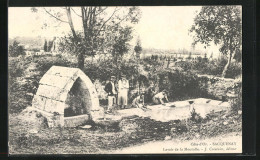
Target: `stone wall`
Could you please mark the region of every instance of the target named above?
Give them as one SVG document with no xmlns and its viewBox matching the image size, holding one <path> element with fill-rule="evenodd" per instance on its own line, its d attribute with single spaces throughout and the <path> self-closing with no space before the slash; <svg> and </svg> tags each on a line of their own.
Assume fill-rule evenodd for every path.
<svg viewBox="0 0 260 160">
<path fill-rule="evenodd" d="M 80 125 L 85 124 L 89 119 L 90 118 L 89 115 L 78 115 L 80 116 L 68 117 L 64 117 L 64 126 L 69 127 L 76 127 Z"/>
</svg>

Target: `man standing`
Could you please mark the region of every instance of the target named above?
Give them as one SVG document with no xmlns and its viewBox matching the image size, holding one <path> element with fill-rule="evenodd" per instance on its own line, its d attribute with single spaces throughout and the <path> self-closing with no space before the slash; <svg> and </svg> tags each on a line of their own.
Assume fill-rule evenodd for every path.
<svg viewBox="0 0 260 160">
<path fill-rule="evenodd" d="M 110 81 L 106 84 L 105 89 L 106 93 L 107 91 L 108 97 L 108 111 L 110 112 L 112 110 L 113 106 L 116 102 L 116 97 L 115 97 L 117 93 L 116 94 L 115 82 L 116 78 L 115 76 L 111 76 Z"/>
<path fill-rule="evenodd" d="M 126 108 L 128 100 L 128 95 L 129 85 L 129 81 L 127 80 L 125 75 L 122 75 L 121 78 L 118 83 L 118 104 L 120 107 L 121 108 Z"/>
</svg>

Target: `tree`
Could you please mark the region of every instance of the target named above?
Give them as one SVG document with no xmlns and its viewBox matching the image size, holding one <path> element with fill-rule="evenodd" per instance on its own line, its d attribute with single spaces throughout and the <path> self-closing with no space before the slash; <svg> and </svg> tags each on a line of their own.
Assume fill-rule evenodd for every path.
<svg viewBox="0 0 260 160">
<path fill-rule="evenodd" d="M 47 40 L 45 40 L 44 44 L 44 48 L 43 46 L 45 52 L 47 52 Z"/>
<path fill-rule="evenodd" d="M 117 25 L 118 26 L 112 26 L 112 28 L 110 28 L 110 31 L 114 34 L 111 34 L 109 38 L 110 40 L 108 44 L 107 42 L 107 46 L 109 49 L 108 51 L 111 53 L 114 60 L 114 64 L 116 65 L 116 70 L 119 71 L 121 67 L 121 63 L 118 62 L 122 62 L 122 59 L 123 55 L 129 51 L 130 47 L 129 41 L 133 38 L 132 35 L 132 28 L 127 26 L 126 27 L 122 27 Z M 117 76 L 119 76 L 119 72 L 117 72 Z"/>
<path fill-rule="evenodd" d="M 129 48 L 130 46 L 128 42 L 132 39 L 131 32 L 132 34 L 132 28 L 128 27 L 122 28 L 124 27 L 119 27 L 117 30 L 119 31 L 114 31 L 113 41 L 111 53 L 112 53 L 112 56 L 116 58 L 116 60 L 124 55 L 125 52 L 126 54 L 129 50 Z"/>
<path fill-rule="evenodd" d="M 204 61 L 207 61 L 208 60 L 207 55 L 207 53 L 205 53 L 204 55 L 204 59 L 203 57 Z"/>
<path fill-rule="evenodd" d="M 212 51 L 210 58 L 211 60 L 213 57 L 213 53 Z"/>
<path fill-rule="evenodd" d="M 191 52 L 189 52 L 188 60 L 189 59 L 193 58 L 191 56 Z"/>
<path fill-rule="evenodd" d="M 220 45 L 220 49 L 219 49 L 222 54 L 227 55 L 228 59 L 227 63 L 224 68 L 222 73 L 222 77 L 225 77 L 227 70 L 229 67 L 231 62 L 234 58 L 235 54 L 241 50 L 242 46 L 242 36 L 241 38 L 242 27 L 241 16 L 242 18 L 241 10 L 241 6 L 203 6 L 200 12 L 196 16 L 194 20 L 194 24 L 192 26 L 190 30 L 191 33 L 195 33 L 194 37 L 194 41 L 193 45 L 195 45 L 199 42 L 206 46 L 210 46 L 211 41 L 215 43 L 215 45 Z"/>
<path fill-rule="evenodd" d="M 12 57 L 16 57 L 20 55 L 25 55 L 25 50 L 23 46 L 19 45 L 19 41 L 18 43 L 15 39 L 12 45 L 9 45 L 9 55 Z"/>
<path fill-rule="evenodd" d="M 134 49 L 138 58 L 140 58 L 140 54 L 142 50 L 140 38 L 138 37 L 136 44 L 136 47 L 135 45 Z"/>
<path fill-rule="evenodd" d="M 96 54 L 105 50 L 108 50 L 107 45 L 111 43 L 110 39 L 107 37 L 111 37 L 111 34 L 115 34 L 109 30 L 120 25 L 124 22 L 131 22 L 127 24 L 133 24 L 137 23 L 140 17 L 140 11 L 138 7 L 110 7 L 90 6 L 88 7 L 84 6 L 81 7 L 62 7 L 60 12 L 52 9 L 43 8 L 46 13 L 48 14 L 60 23 L 64 23 L 69 25 L 71 33 L 64 37 L 63 41 L 61 46 L 64 46 L 64 50 L 72 52 L 78 57 L 78 67 L 82 69 L 84 68 L 84 61 L 86 56 L 93 56 Z M 74 26 L 72 15 L 79 17 L 82 23 L 82 29 L 77 31 Z M 35 9 L 30 9 L 34 12 L 37 12 L 39 10 L 34 8 Z M 64 18 L 64 12 L 66 16 Z"/>
<path fill-rule="evenodd" d="M 53 41 L 50 41 L 48 42 L 47 51 L 50 52 L 53 45 Z"/>
</svg>

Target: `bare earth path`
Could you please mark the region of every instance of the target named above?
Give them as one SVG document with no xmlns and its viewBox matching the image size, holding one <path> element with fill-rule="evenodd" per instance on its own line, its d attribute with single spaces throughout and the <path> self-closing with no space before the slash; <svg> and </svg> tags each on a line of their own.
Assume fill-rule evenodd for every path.
<svg viewBox="0 0 260 160">
<path fill-rule="evenodd" d="M 142 144 L 134 146 L 128 147 L 118 150 L 117 150 L 112 154 L 155 154 L 153 153 L 162 154 L 175 153 L 179 154 L 184 153 L 234 153 L 241 153 L 242 151 L 242 134 L 238 132 L 232 132 L 234 133 L 230 133 L 210 138 L 202 139 L 198 139 L 183 141 L 177 140 L 179 139 L 171 140 L 157 141 L 149 142 Z"/>
</svg>

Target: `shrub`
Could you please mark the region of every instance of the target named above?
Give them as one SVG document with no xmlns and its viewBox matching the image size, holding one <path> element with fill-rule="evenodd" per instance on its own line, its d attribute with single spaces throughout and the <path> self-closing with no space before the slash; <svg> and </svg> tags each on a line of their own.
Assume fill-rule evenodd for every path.
<svg viewBox="0 0 260 160">
<path fill-rule="evenodd" d="M 218 60 L 214 60 L 208 61 L 210 60 L 203 58 L 199 57 L 195 60 L 191 61 L 185 61 L 177 62 L 176 64 L 177 66 L 182 68 L 185 71 L 191 71 L 195 73 L 212 75 L 216 76 L 220 76 L 227 62 L 228 61 L 224 58 L 222 58 Z M 228 69 L 226 74 L 226 78 L 235 78 L 240 75 L 242 74 L 242 67 L 241 63 L 236 61 L 232 61 L 232 62 Z"/>
<path fill-rule="evenodd" d="M 235 95 L 236 95 L 238 96 L 234 99 L 230 101 L 232 110 L 232 112 L 233 110 L 236 114 L 238 110 L 242 110 L 242 83 L 237 83 L 237 85 L 236 83 L 234 87 L 233 85 Z"/>
<path fill-rule="evenodd" d="M 194 108 L 193 108 L 191 112 L 191 115 L 190 120 L 194 122 L 199 123 L 202 121 L 202 117 L 196 112 Z"/>
<path fill-rule="evenodd" d="M 9 51 L 9 56 L 14 57 L 16 57 L 20 55 L 25 55 L 25 51 L 24 47 L 20 45 L 20 43 L 15 40 L 12 45 L 9 46 L 9 50 L 8 53 Z"/>
<path fill-rule="evenodd" d="M 117 67 L 113 60 L 109 59 L 107 60 L 99 60 L 95 62 L 91 63 L 89 61 L 85 67 L 84 71 L 90 78 L 93 81 L 97 79 L 101 80 L 102 82 L 105 81 L 109 80 L 110 75 L 119 76 L 122 74 L 125 74 L 127 78 L 129 78 L 133 75 L 136 79 L 138 73 L 137 64 L 131 61 L 127 62 L 125 60 L 121 61 L 120 60 Z"/>
<path fill-rule="evenodd" d="M 235 78 L 239 77 L 242 73 L 242 64 L 237 62 L 233 62 L 235 63 L 231 63 L 231 66 L 230 64 L 229 68 L 226 73 L 226 78 Z"/>
<path fill-rule="evenodd" d="M 159 74 L 160 78 L 159 86 L 160 90 L 164 89 L 168 90 L 169 94 L 170 101 L 181 100 L 192 98 L 204 97 L 205 98 L 211 98 L 212 96 L 208 94 L 206 90 L 200 85 L 201 83 L 201 78 L 198 77 L 194 74 L 190 72 L 169 71 L 164 71 Z"/>
<path fill-rule="evenodd" d="M 14 58 L 10 57 L 9 60 L 8 64 L 9 80 L 11 79 L 11 81 L 13 77 L 20 77 L 22 74 L 24 68 L 23 65 L 24 61 L 23 61 L 19 58 Z"/>
<path fill-rule="evenodd" d="M 187 120 L 175 120 L 174 124 L 176 125 L 173 125 L 170 131 L 172 132 L 170 132 L 172 136 L 180 135 L 188 131 L 187 124 Z"/>
</svg>

